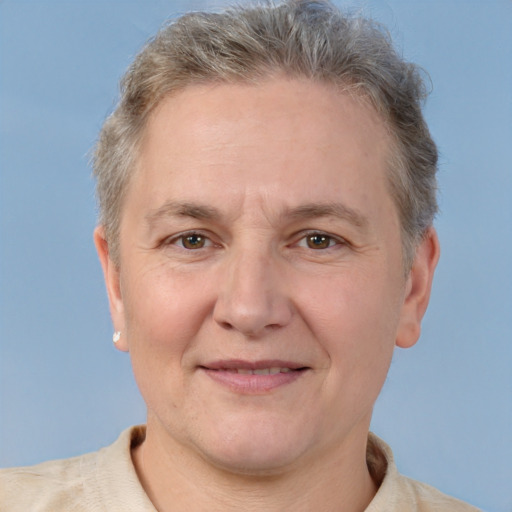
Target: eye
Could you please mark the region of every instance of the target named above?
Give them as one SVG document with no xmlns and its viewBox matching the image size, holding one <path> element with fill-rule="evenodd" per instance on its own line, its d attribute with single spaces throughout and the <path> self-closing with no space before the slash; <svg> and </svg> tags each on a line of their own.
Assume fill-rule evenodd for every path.
<svg viewBox="0 0 512 512">
<path fill-rule="evenodd" d="M 195 250 L 204 248 L 211 245 L 211 241 L 205 236 L 199 233 L 186 233 L 178 236 L 171 242 L 185 249 L 190 250 Z"/>
<path fill-rule="evenodd" d="M 312 249 L 324 249 L 330 247 L 333 242 L 330 236 L 319 234 L 307 235 L 306 240 L 307 246 Z"/>
<path fill-rule="evenodd" d="M 327 249 L 341 243 L 339 240 L 329 235 L 322 233 L 309 233 L 301 239 L 297 245 L 300 247 L 306 247 L 310 249 L 317 250 Z"/>
</svg>

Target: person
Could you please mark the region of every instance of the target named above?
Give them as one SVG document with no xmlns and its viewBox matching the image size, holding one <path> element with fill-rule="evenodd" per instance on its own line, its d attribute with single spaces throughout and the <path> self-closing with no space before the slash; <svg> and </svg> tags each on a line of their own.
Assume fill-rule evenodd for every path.
<svg viewBox="0 0 512 512">
<path fill-rule="evenodd" d="M 407 348 L 417 343 L 439 254 L 439 243 L 435 232 L 437 152 L 420 109 L 425 90 L 419 70 L 398 55 L 384 30 L 370 20 L 345 15 L 326 0 L 286 0 L 282 3 L 239 6 L 220 13 L 189 13 L 164 27 L 141 51 L 123 79 L 120 103 L 102 128 L 93 162 L 101 216 L 94 237 L 105 278 L 117 348 L 130 353 L 135 376 L 147 406 L 147 424 L 126 430 L 114 444 L 95 453 L 33 467 L 3 470 L 0 477 L 1 511 L 200 511 L 204 510 L 391 511 L 471 511 L 477 509 L 398 473 L 389 447 L 369 431 L 372 409 L 387 374 L 395 345 Z"/>
</svg>

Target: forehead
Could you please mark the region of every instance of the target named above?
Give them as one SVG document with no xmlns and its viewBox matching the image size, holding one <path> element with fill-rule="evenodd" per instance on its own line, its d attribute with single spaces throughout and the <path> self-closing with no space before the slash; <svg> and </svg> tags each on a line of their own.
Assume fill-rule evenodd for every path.
<svg viewBox="0 0 512 512">
<path fill-rule="evenodd" d="M 222 142 L 234 124 L 237 128 L 231 132 L 240 142 L 244 135 L 249 135 L 252 141 L 257 141 L 258 132 L 247 133 L 238 128 L 257 128 L 266 125 L 268 129 L 282 134 L 283 138 L 288 135 L 290 128 L 298 137 L 305 135 L 311 138 L 311 145 L 327 145 L 346 135 L 338 131 L 349 125 L 356 136 L 352 142 L 362 145 L 367 141 L 367 137 L 357 137 L 370 132 L 389 143 L 384 122 L 365 96 L 327 83 L 303 79 L 281 78 L 268 79 L 258 83 L 225 83 L 198 85 L 191 85 L 178 92 L 163 98 L 149 117 L 146 127 L 144 141 L 148 141 L 149 137 L 156 139 L 157 132 L 166 138 L 166 144 L 172 143 L 171 132 L 174 138 L 192 141 L 197 134 L 208 135 L 204 142 Z"/>
<path fill-rule="evenodd" d="M 266 195 L 279 197 L 292 208 L 310 202 L 318 202 L 318 196 L 328 194 L 332 202 L 339 195 L 365 201 L 363 196 L 387 193 L 386 165 L 390 142 L 384 123 L 375 110 L 362 98 L 340 92 L 332 86 L 305 80 L 275 79 L 258 84 L 225 84 L 192 86 L 161 101 L 149 118 L 145 131 L 134 181 L 148 192 L 152 202 L 164 204 L 167 200 L 193 195 L 192 199 L 225 200 L 231 191 L 245 196 L 266 191 Z"/>
</svg>

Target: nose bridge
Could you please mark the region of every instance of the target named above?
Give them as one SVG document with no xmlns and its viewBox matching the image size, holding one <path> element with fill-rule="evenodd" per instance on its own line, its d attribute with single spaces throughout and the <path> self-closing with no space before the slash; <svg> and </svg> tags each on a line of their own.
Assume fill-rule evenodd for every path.
<svg viewBox="0 0 512 512">
<path fill-rule="evenodd" d="M 292 314 L 291 305 L 282 285 L 282 279 L 279 275 L 279 260 L 270 247 L 253 242 L 245 244 L 240 244 L 232 250 L 225 263 L 225 270 L 214 313 L 216 321 L 224 327 L 239 331 L 248 336 L 258 336 L 269 327 L 273 328 L 286 325 L 289 321 Z"/>
</svg>

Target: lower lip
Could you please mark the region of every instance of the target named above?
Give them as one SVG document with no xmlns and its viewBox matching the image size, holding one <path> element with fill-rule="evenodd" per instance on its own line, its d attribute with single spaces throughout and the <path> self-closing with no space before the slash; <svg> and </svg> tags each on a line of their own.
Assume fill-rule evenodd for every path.
<svg viewBox="0 0 512 512">
<path fill-rule="evenodd" d="M 302 376 L 307 370 L 297 370 L 284 373 L 270 374 L 241 374 L 230 371 L 216 370 L 205 368 L 200 369 L 209 376 L 213 380 L 219 383 L 233 391 L 238 393 L 249 394 L 262 394 L 292 383 Z"/>
</svg>

